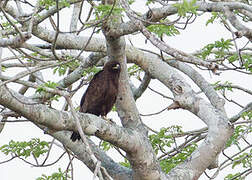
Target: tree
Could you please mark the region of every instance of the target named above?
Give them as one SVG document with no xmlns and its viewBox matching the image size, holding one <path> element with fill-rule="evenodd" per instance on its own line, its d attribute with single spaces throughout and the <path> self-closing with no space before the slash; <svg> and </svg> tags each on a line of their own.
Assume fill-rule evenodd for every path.
<svg viewBox="0 0 252 180">
<path fill-rule="evenodd" d="M 252 105 L 250 101 L 252 93 L 251 89 L 252 56 L 251 52 L 252 30 L 249 26 L 252 18 L 251 1 L 179 1 L 151 0 L 140 3 L 146 7 L 146 12 L 137 12 L 133 10 L 140 1 L 113 0 L 95 1 L 65 0 L 54 1 L 50 0 L 26 1 L 0 1 L 1 15 L 1 40 L 0 79 L 1 131 L 6 123 L 13 122 L 13 117 L 21 117 L 33 123 L 39 128 L 62 143 L 62 147 L 69 156 L 69 166 L 66 171 L 60 170 L 51 176 L 45 175 L 38 179 L 67 179 L 70 174 L 72 159 L 76 157 L 101 179 L 143 179 L 147 180 L 164 179 L 197 179 L 204 173 L 208 176 L 216 177 L 226 166 L 234 167 L 242 165 L 242 169 L 234 173 L 226 174 L 226 179 L 236 179 L 248 177 L 252 170 L 251 125 Z M 108 60 L 117 60 L 121 65 L 122 69 L 119 82 L 119 95 L 114 109 L 121 121 L 121 125 L 107 122 L 101 118 L 91 114 L 78 112 L 71 99 L 80 87 L 87 84 L 93 75 Z M 147 88 L 167 99 L 170 105 L 159 113 L 180 109 L 184 113 L 189 112 L 206 124 L 204 128 L 184 132 L 180 126 L 170 126 L 168 121 L 158 132 L 145 125 L 144 117 L 140 114 L 135 101 L 143 95 Z M 222 38 L 190 53 L 185 52 L 180 49 L 169 45 L 169 38 L 176 36 L 203 16 L 207 17 L 207 21 L 201 23 L 202 30 L 207 29 L 209 24 L 220 23 L 229 34 L 229 38 Z M 12 141 L 8 144 L 0 146 L 1 151 L 8 155 L 12 155 L 11 159 L 18 157 L 24 159 L 32 155 L 37 161 L 42 155 L 49 154 L 54 141 L 49 143 L 35 138 L 28 142 L 20 142 Z M 210 83 L 204 74 L 205 71 L 221 78 L 227 71 L 239 74 L 248 80 L 246 86 L 237 85 L 232 83 L 232 79 Z M 130 35 L 134 37 L 144 37 L 153 50 L 148 50 L 143 47 L 138 48 L 126 41 L 125 37 Z M 113 147 L 125 158 L 125 162 L 116 163 L 105 151 Z M 64 29 L 64 17 L 61 12 L 67 9 L 72 10 L 70 30 Z M 163 84 L 170 93 L 161 93 L 149 87 L 151 81 L 157 81 Z M 242 91 L 247 100 L 246 104 L 242 104 L 228 97 L 237 91 Z M 224 106 L 226 102 L 237 106 L 241 111 L 231 118 Z M 82 140 L 74 143 L 70 139 L 71 131 L 79 131 Z M 61 98 L 66 102 L 61 110 L 53 103 Z M 233 146 L 238 146 L 238 152 L 226 154 Z M 46 73 L 54 72 L 50 81 L 45 80 Z M 224 158 L 222 162 L 218 163 L 220 153 Z M 155 123 L 155 116 L 151 116 L 151 121 Z M 141 85 L 136 86 L 135 80 L 139 81 Z M 16 84 L 22 85 L 21 89 L 17 89 Z M 98 137 L 98 143 L 91 137 Z M 61 79 L 55 82 L 56 75 Z M 4 57 L 2 52 L 9 52 Z M 85 11 L 88 7 L 90 12 Z M 185 42 L 190 46 L 190 42 Z"/>
</svg>

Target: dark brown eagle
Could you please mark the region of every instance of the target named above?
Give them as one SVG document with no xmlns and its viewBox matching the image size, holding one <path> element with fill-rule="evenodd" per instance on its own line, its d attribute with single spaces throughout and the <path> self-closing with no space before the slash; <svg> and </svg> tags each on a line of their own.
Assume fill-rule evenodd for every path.
<svg viewBox="0 0 252 180">
<path fill-rule="evenodd" d="M 86 91 L 83 95 L 80 104 L 80 112 L 86 113 L 90 113 L 99 116 L 106 116 L 108 113 L 112 108 L 116 100 L 118 92 L 118 84 L 119 76 L 121 68 L 119 63 L 115 61 L 111 61 L 107 62 L 102 70 L 95 74 L 93 78 L 90 82 L 88 87 Z M 73 132 L 71 136 L 71 140 L 73 141 L 80 140 L 81 138 L 78 132 Z"/>
</svg>

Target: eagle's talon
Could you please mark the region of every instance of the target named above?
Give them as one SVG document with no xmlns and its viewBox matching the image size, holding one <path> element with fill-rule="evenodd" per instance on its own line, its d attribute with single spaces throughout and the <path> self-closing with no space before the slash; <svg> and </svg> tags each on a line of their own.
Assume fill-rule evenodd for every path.
<svg viewBox="0 0 252 180">
<path fill-rule="evenodd" d="M 106 116 L 102 116 L 103 119 L 112 124 L 116 124 L 115 123 L 112 119 L 113 118 L 107 118 Z"/>
</svg>

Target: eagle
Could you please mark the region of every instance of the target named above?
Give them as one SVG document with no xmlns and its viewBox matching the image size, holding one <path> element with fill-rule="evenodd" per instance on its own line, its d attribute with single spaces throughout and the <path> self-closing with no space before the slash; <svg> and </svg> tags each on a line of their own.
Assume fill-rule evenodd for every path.
<svg viewBox="0 0 252 180">
<path fill-rule="evenodd" d="M 87 89 L 83 95 L 82 98 L 80 102 L 80 110 L 78 111 L 85 113 L 90 113 L 99 116 L 105 117 L 112 108 L 116 100 L 118 93 L 119 76 L 120 74 L 121 68 L 120 64 L 116 61 L 109 61 L 104 65 L 103 70 L 102 70 L 95 74 L 91 81 L 90 81 L 89 85 Z M 81 138 L 78 132 L 73 132 L 71 136 L 71 140 L 74 141 L 82 139 Z"/>
</svg>

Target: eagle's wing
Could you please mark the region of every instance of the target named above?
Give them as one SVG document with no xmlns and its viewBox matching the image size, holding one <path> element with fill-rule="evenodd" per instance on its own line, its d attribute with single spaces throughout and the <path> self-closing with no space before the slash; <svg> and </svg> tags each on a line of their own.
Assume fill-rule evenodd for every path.
<svg viewBox="0 0 252 180">
<path fill-rule="evenodd" d="M 106 77 L 104 75 L 104 70 L 102 70 L 100 71 L 94 75 L 93 79 L 91 80 L 87 89 L 81 100 L 80 107 L 80 112 L 84 112 L 91 111 L 88 109 L 93 109 L 97 106 L 102 103 L 104 95 L 105 95 L 106 87 L 104 87 L 104 81 L 106 81 Z M 97 113 L 91 112 L 89 112 L 95 114 Z"/>
</svg>

